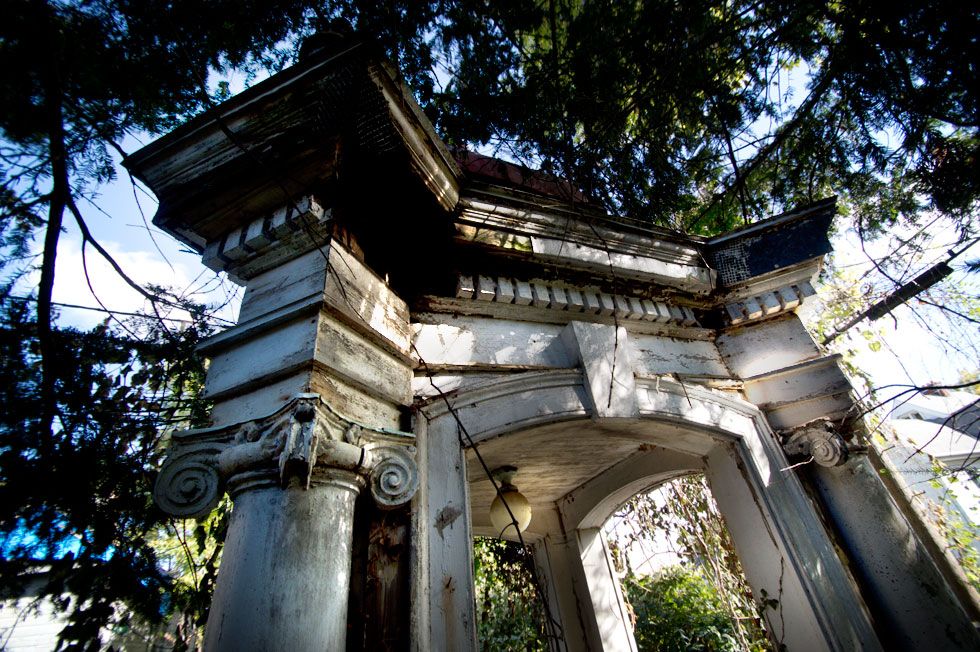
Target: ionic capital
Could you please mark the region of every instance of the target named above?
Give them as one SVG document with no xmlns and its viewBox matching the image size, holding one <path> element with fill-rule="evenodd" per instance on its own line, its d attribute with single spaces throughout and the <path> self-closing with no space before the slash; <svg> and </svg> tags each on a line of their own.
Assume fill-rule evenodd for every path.
<svg viewBox="0 0 980 652">
<path fill-rule="evenodd" d="M 155 485 L 154 499 L 165 512 L 178 517 L 199 517 L 211 512 L 229 486 L 233 491 L 239 485 L 274 484 L 307 488 L 318 483 L 318 475 L 329 468 L 352 472 L 364 478 L 379 506 L 386 508 L 397 507 L 411 500 L 418 486 L 418 471 L 414 456 L 414 436 L 409 433 L 372 427 L 358 423 L 340 414 L 315 394 L 300 394 L 275 413 L 261 418 L 222 427 L 185 431 L 175 434 Z"/>
<path fill-rule="evenodd" d="M 785 434 L 783 446 L 784 450 L 788 456 L 809 458 L 820 466 L 831 467 L 843 464 L 847 460 L 848 447 L 844 440 L 829 422 L 821 420 L 802 426 Z"/>
</svg>

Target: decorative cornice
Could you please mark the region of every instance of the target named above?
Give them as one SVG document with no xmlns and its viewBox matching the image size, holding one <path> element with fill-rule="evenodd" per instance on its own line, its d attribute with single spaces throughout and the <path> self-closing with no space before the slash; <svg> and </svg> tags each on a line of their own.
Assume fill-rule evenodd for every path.
<svg viewBox="0 0 980 652">
<path fill-rule="evenodd" d="M 559 212 L 557 206 L 541 201 L 518 207 L 492 198 L 463 196 L 460 200 L 460 210 L 456 220 L 456 242 L 468 246 L 478 246 L 509 257 L 538 261 L 639 283 L 654 283 L 682 290 L 697 295 L 708 295 L 715 287 L 715 274 L 703 261 L 695 241 L 679 234 L 641 234 L 597 224 L 578 215 Z"/>
<path fill-rule="evenodd" d="M 790 458 L 807 458 L 820 466 L 831 467 L 843 464 L 847 460 L 848 448 L 846 443 L 830 422 L 824 420 L 820 420 L 802 426 L 783 435 L 783 449 Z"/>
<path fill-rule="evenodd" d="M 754 296 L 741 298 L 737 301 L 726 303 L 724 307 L 726 318 L 730 324 L 737 325 L 746 322 L 753 321 L 792 310 L 802 304 L 805 299 L 815 294 L 815 290 L 807 280 L 783 287 Z"/>
<path fill-rule="evenodd" d="M 211 512 L 226 489 L 274 484 L 307 488 L 319 483 L 319 475 L 331 469 L 351 472 L 366 479 L 376 503 L 385 508 L 399 506 L 411 500 L 418 486 L 418 472 L 414 457 L 414 436 L 409 433 L 369 427 L 339 414 L 317 394 L 300 394 L 275 413 L 258 419 L 216 428 L 185 431 L 174 436 L 168 456 L 158 476 L 154 491 L 155 502 L 167 513 L 179 517 L 199 517 Z"/>
<path fill-rule="evenodd" d="M 572 287 L 538 280 L 523 281 L 505 277 L 474 276 L 460 275 L 457 282 L 456 298 L 473 301 L 521 305 L 573 313 L 593 314 L 683 326 L 698 326 L 693 310 L 686 306 L 678 306 L 643 298 L 604 293 L 593 289 Z"/>
<path fill-rule="evenodd" d="M 460 212 L 456 226 L 500 233 L 519 234 L 524 237 L 537 237 L 557 238 L 569 244 L 588 245 L 617 252 L 655 258 L 668 262 L 704 268 L 700 250 L 701 241 L 694 236 L 658 229 L 643 233 L 637 233 L 623 229 L 604 213 L 585 215 L 568 210 L 562 205 L 534 196 L 528 201 L 516 204 L 506 198 L 483 192 L 477 193 L 470 192 L 460 198 Z M 611 219 L 613 225 L 595 224 L 596 219 Z M 463 236 L 473 240 L 472 231 L 463 231 Z"/>
<path fill-rule="evenodd" d="M 308 195 L 291 204 L 280 208 L 272 214 L 254 220 L 246 225 L 237 227 L 219 238 L 208 243 L 202 255 L 202 263 L 216 272 L 226 271 L 233 279 L 247 279 L 282 264 L 285 260 L 296 257 L 323 245 L 329 238 L 328 226 L 333 210 L 324 207 L 314 196 Z"/>
<path fill-rule="evenodd" d="M 388 106 L 393 126 L 400 134 L 417 174 L 445 210 L 454 210 L 459 200 L 461 171 L 442 140 L 437 136 L 433 126 L 415 100 L 413 94 L 400 77 L 396 67 L 386 63 L 369 65 L 369 70 Z"/>
</svg>

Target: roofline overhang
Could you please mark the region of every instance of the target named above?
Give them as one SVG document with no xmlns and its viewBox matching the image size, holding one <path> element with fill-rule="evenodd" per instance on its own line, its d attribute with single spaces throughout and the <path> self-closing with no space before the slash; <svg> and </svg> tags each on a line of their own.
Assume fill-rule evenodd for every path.
<svg viewBox="0 0 980 652">
<path fill-rule="evenodd" d="M 154 219 L 155 224 L 201 252 L 210 239 L 197 232 L 195 221 L 204 220 L 207 216 L 176 214 L 166 204 L 169 197 L 180 194 L 182 189 L 190 190 L 202 174 L 219 166 L 260 156 L 264 153 L 249 151 L 241 144 L 262 121 L 262 109 L 274 103 L 284 101 L 299 88 L 314 83 L 342 65 L 354 62 L 362 44 L 357 43 L 339 53 L 300 62 L 245 90 L 228 100 L 209 109 L 125 158 L 122 164 L 151 189 L 160 201 L 160 208 Z M 457 205 L 462 174 L 460 168 L 392 66 L 365 58 L 366 73 L 385 99 L 391 125 L 397 131 L 408 154 L 414 174 L 425 184 L 442 207 L 449 212 Z"/>
</svg>

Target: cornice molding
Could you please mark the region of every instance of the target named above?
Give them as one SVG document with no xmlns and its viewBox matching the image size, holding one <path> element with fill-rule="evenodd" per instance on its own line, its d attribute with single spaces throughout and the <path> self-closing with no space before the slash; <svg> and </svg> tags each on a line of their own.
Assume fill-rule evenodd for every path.
<svg viewBox="0 0 980 652">
<path fill-rule="evenodd" d="M 457 282 L 456 299 L 534 307 L 560 311 L 599 315 L 687 327 L 698 326 L 698 322 L 691 308 L 638 297 L 606 293 L 590 288 L 580 288 L 538 280 L 526 281 L 504 277 L 476 276 L 460 275 Z"/>
</svg>

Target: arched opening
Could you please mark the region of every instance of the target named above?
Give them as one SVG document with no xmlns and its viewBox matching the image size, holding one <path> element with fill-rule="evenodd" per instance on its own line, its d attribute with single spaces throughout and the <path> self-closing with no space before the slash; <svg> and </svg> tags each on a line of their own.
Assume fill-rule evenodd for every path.
<svg viewBox="0 0 980 652">
<path fill-rule="evenodd" d="M 631 623 L 602 529 L 607 518 L 628 499 L 651 486 L 701 469 L 704 463 L 693 455 L 678 453 L 631 435 L 619 435 L 614 424 L 603 426 L 589 420 L 571 420 L 544 424 L 488 439 L 470 446 L 465 453 L 472 531 L 475 536 L 517 541 L 513 528 L 501 530 L 491 522 L 490 507 L 497 493 L 487 474 L 503 466 L 517 467 L 512 482 L 529 501 L 533 518 L 521 537 L 533 559 L 533 569 L 545 621 L 542 631 L 555 649 L 634 649 Z M 583 613 L 583 601 L 590 601 L 591 607 Z"/>
<path fill-rule="evenodd" d="M 664 447 L 665 440 L 679 436 L 676 427 L 652 421 L 644 425 L 574 420 L 536 426 L 479 442 L 467 451 L 467 473 L 473 532 L 475 536 L 500 537 L 501 531 L 490 523 L 490 506 L 496 494 L 485 472 L 508 464 L 517 467 L 513 482 L 530 501 L 533 517 L 522 538 L 533 555 L 546 621 L 543 631 L 551 639 L 552 649 L 637 649 L 631 610 L 604 526 L 625 503 L 655 487 L 706 471 L 706 456 Z M 695 437 L 684 437 L 687 450 L 696 446 Z M 504 538 L 515 540 L 513 529 L 504 531 Z M 705 446 L 714 446 L 712 438 L 704 437 Z"/>
<path fill-rule="evenodd" d="M 636 650 L 629 619 L 601 528 L 612 513 L 634 495 L 650 487 L 690 473 L 704 473 L 728 525 L 754 594 L 775 601 L 766 622 L 776 641 L 804 649 L 853 649 L 874 637 L 818 518 L 756 407 L 707 389 L 670 382 L 637 381 L 631 414 L 595 417 L 579 371 L 526 374 L 455 395 L 450 407 L 430 404 L 420 451 L 424 458 L 423 498 L 429 526 L 418 533 L 428 541 L 428 586 L 428 606 L 432 640 L 453 638 L 463 626 L 474 645 L 471 540 L 474 535 L 497 536 L 490 523 L 489 509 L 495 493 L 488 473 L 501 465 L 518 467 L 513 481 L 530 502 L 533 517 L 523 539 L 531 546 L 553 616 L 563 632 L 560 650 Z"/>
<path fill-rule="evenodd" d="M 769 639 L 761 612 L 770 605 L 764 597 L 753 595 L 722 515 L 703 474 L 690 474 L 669 481 L 633 497 L 610 517 L 603 529 L 633 626 L 634 639 L 640 652 L 697 649 L 735 652 L 773 650 L 779 643 Z"/>
<path fill-rule="evenodd" d="M 756 603 L 722 516 L 702 473 L 689 473 L 645 489 L 618 507 L 601 528 L 601 540 L 608 554 L 613 581 L 618 582 L 629 626 L 638 651 L 708 649 L 733 652 L 777 649 L 779 641 L 769 641 L 760 611 L 772 605 L 764 598 Z M 543 542 L 523 546 L 517 541 L 476 535 L 474 542 L 474 572 L 478 645 L 483 650 L 534 650 L 567 649 L 562 639 L 577 632 L 565 632 L 558 618 L 557 605 L 547 603 L 549 595 L 544 585 L 549 569 L 540 567 Z"/>
</svg>

